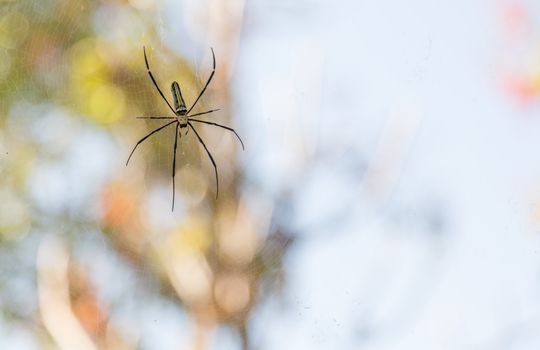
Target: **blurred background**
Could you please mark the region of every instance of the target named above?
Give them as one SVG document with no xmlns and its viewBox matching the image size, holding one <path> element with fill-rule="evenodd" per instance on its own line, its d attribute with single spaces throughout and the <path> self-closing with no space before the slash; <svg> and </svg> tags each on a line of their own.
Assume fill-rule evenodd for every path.
<svg viewBox="0 0 540 350">
<path fill-rule="evenodd" d="M 540 345 L 540 4 L 531 0 L 464 1 L 244 0 L 0 0 L 0 349 L 538 349 Z M 165 128 L 140 145 L 126 168 L 127 156 L 138 140 L 165 122 L 135 117 L 172 115 L 146 75 L 143 45 L 155 77 L 170 102 L 170 83 L 177 80 L 190 107 L 212 70 L 211 46 L 218 62 L 214 80 L 194 111 L 221 110 L 199 118 L 233 127 L 245 141 L 244 152 L 232 133 L 206 124 L 195 125 L 217 162 L 221 189 L 217 201 L 213 167 L 192 131 L 179 140 L 176 173 L 176 208 L 171 212 L 174 127 Z"/>
</svg>

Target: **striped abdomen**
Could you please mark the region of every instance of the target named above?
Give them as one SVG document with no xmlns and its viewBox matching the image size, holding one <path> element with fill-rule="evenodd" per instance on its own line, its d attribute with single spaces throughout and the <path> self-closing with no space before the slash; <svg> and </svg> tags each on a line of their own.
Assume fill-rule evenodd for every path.
<svg viewBox="0 0 540 350">
<path fill-rule="evenodd" d="M 174 81 L 171 86 L 171 91 L 173 96 L 175 113 L 179 116 L 184 116 L 187 112 L 187 110 L 185 102 L 182 96 L 181 91 L 179 84 L 175 81 Z"/>
</svg>

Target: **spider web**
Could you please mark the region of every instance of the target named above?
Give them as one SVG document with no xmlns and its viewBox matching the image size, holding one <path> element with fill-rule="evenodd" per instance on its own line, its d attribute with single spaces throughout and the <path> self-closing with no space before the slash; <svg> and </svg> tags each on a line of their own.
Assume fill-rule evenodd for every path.
<svg viewBox="0 0 540 350">
<path fill-rule="evenodd" d="M 8 348 L 41 348 L 52 343 L 63 348 L 122 348 L 175 349 L 187 344 L 211 348 L 325 348 L 325 342 L 336 348 L 368 343 L 370 338 L 403 330 L 425 305 L 426 296 L 437 279 L 443 248 L 445 222 L 444 205 L 416 202 L 402 193 L 399 201 L 391 201 L 420 119 L 415 108 L 387 107 L 389 96 L 399 96 L 405 81 L 418 78 L 426 61 L 415 56 L 429 56 L 430 47 L 421 43 L 409 57 L 415 62 L 392 91 L 380 78 L 395 62 L 357 55 L 334 55 L 351 49 L 348 42 L 326 37 L 315 23 L 336 28 L 334 34 L 345 38 L 358 29 L 346 21 L 337 26 L 323 22 L 334 9 L 318 10 L 312 2 L 261 2 L 248 5 L 240 1 L 128 1 L 24 1 L 0 1 L 0 160 L 0 231 L 4 238 L 0 258 L 10 282 L 1 292 L 9 316 L 1 320 L 13 336 Z M 172 80 L 179 81 L 187 104 L 193 102 L 211 70 L 209 45 L 215 48 L 219 72 L 197 110 L 223 109 L 205 119 L 236 127 L 248 147 L 243 155 L 233 136 L 223 130 L 196 125 L 217 162 L 220 176 L 220 200 L 214 201 L 215 185 L 211 163 L 191 132 L 179 140 L 175 213 L 171 213 L 173 125 L 140 145 L 127 168 L 124 164 L 135 142 L 165 121 L 140 120 L 134 117 L 171 115 L 147 75 L 141 47 L 146 45 L 150 67 L 167 98 Z M 397 165 L 368 160 L 371 149 L 378 149 L 381 160 L 397 154 Z M 370 173 L 375 187 L 383 189 L 379 197 L 366 183 L 372 164 L 389 171 Z M 402 261 L 400 270 L 391 269 L 387 255 Z M 72 344 L 61 329 L 68 329 L 78 342 Z M 230 53 L 245 45 L 249 48 L 243 56 Z M 56 317 L 66 311 L 75 317 L 66 321 Z M 241 23 L 242 8 L 252 17 Z M 69 300 L 62 298 L 63 288 L 69 288 Z M 302 336 L 294 338 L 290 330 L 299 330 Z M 374 257 L 373 246 L 384 253 Z M 403 240 L 402 231 L 414 238 Z M 297 22 L 298 12 L 306 15 Z M 395 114 L 388 118 L 369 117 Z"/>
<path fill-rule="evenodd" d="M 210 229 L 203 219 L 206 191 L 212 198 L 214 189 L 213 171 L 192 133 L 180 138 L 178 151 L 176 212 L 170 213 L 172 194 L 171 170 L 174 126 L 164 130 L 140 146 L 127 169 L 124 164 L 135 141 L 163 123 L 136 119 L 136 116 L 170 116 L 170 112 L 153 87 L 144 67 L 142 46 L 146 45 L 152 70 L 164 92 L 170 98 L 169 88 L 172 80 L 180 81 L 186 102 L 193 102 L 211 69 L 207 59 L 196 73 L 191 62 L 172 52 L 159 36 L 163 34 L 163 23 L 156 34 L 153 24 L 155 18 L 161 23 L 161 11 L 145 1 L 123 4 L 114 2 L 32 1 L 0 2 L 0 58 L 2 126 L 0 137 L 3 182 L 0 191 L 3 203 L 0 232 L 11 242 L 23 241 L 15 249 L 5 250 L 4 259 L 20 264 L 6 273 L 19 277 L 25 289 L 4 288 L 5 300 L 14 300 L 8 307 L 17 322 L 8 322 L 10 329 L 25 336 L 28 346 L 39 346 L 39 337 L 28 328 L 28 314 L 43 312 L 43 332 L 48 332 L 56 344 L 72 348 L 92 348 L 92 340 L 99 344 L 100 327 L 104 327 L 106 315 L 114 315 L 108 325 L 124 342 L 136 340 L 145 348 L 170 348 L 172 344 L 188 343 L 187 325 L 186 312 L 175 289 L 182 288 L 172 282 L 167 244 L 177 244 L 195 261 L 190 250 L 203 249 Z M 71 292 L 83 297 L 69 301 L 79 320 L 62 325 L 77 335 L 80 343 L 74 347 L 58 330 L 63 322 L 47 312 L 53 305 L 46 296 L 56 291 L 47 287 L 47 278 L 62 277 L 64 273 Z M 196 127 L 213 151 L 225 181 L 232 175 L 226 169 L 232 151 L 218 151 L 230 147 L 236 141 Z M 213 95 L 211 89 L 200 102 L 196 111 L 209 107 Z M 197 269 L 208 268 L 207 263 L 192 266 L 190 271 L 196 276 Z M 70 261 L 68 272 L 61 269 L 64 258 Z M 19 337 L 15 337 L 9 348 L 18 348 Z M 31 282 L 36 273 L 40 282 L 35 288 Z M 146 305 L 129 306 L 142 299 Z M 189 302 L 190 293 L 181 296 Z M 147 320 L 160 321 L 160 327 Z M 226 288 L 231 279 L 223 279 Z M 223 194 L 227 193 L 224 181 Z"/>
</svg>

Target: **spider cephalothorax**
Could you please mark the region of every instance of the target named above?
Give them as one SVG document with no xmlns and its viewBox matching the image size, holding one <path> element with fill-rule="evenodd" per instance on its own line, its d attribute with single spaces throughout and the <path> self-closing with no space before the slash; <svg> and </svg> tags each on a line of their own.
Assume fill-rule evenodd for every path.
<svg viewBox="0 0 540 350">
<path fill-rule="evenodd" d="M 143 47 L 144 57 L 147 71 L 152 82 L 160 95 L 166 103 L 169 108 L 175 115 L 175 117 L 137 117 L 145 119 L 174 119 L 154 130 L 137 142 L 130 154 L 126 163 L 127 166 L 131 157 L 138 146 L 153 134 L 173 124 L 176 125 L 175 137 L 173 149 L 173 164 L 172 168 L 173 188 L 172 210 L 174 211 L 175 191 L 176 154 L 179 132 L 179 128 L 188 128 L 186 134 L 190 127 L 198 140 L 204 148 L 215 170 L 216 184 L 216 198 L 218 197 L 219 189 L 219 183 L 217 167 L 212 155 L 197 131 L 194 127 L 191 122 L 196 122 L 216 126 L 233 132 L 236 136 L 244 149 L 243 143 L 241 139 L 234 129 L 212 122 L 195 119 L 193 117 L 212 113 L 220 109 L 211 110 L 190 115 L 190 113 L 206 90 L 214 75 L 216 65 L 214 51 L 211 49 L 213 61 L 213 69 L 205 85 L 199 94 L 192 106 L 188 109 L 181 93 L 180 85 L 175 80 L 171 85 L 171 91 L 173 98 L 174 109 L 171 105 L 159 87 L 150 69 L 146 54 L 145 47 Z"/>
</svg>

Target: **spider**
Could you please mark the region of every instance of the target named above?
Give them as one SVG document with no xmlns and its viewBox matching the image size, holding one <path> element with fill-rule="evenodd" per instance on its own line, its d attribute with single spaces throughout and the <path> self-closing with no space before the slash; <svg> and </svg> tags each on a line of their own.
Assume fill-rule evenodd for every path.
<svg viewBox="0 0 540 350">
<path fill-rule="evenodd" d="M 219 127 L 233 132 L 239 140 L 244 151 L 244 145 L 241 139 L 234 129 L 217 123 L 200 120 L 192 117 L 209 114 L 220 110 L 215 109 L 189 115 L 208 87 L 214 75 L 216 66 L 215 55 L 211 47 L 213 62 L 213 69 L 207 81 L 192 106 L 188 109 L 182 95 L 180 87 L 177 81 L 173 81 L 171 85 L 171 91 L 173 99 L 174 109 L 171 105 L 159 87 L 150 69 L 146 53 L 145 47 L 143 46 L 144 59 L 150 79 L 160 95 L 166 103 L 170 110 L 174 113 L 175 117 L 136 117 L 142 119 L 171 119 L 171 121 L 163 125 L 152 131 L 137 142 L 130 154 L 125 165 L 127 166 L 131 157 L 138 146 L 152 135 L 174 124 L 176 128 L 173 150 L 172 175 L 173 187 L 172 210 L 174 212 L 175 194 L 176 151 L 177 150 L 178 136 L 182 137 L 180 129 L 186 128 L 185 136 L 191 128 L 199 142 L 205 150 L 214 168 L 216 181 L 216 200 L 219 192 L 219 183 L 217 166 L 211 153 L 192 123 L 193 122 L 206 124 Z"/>
</svg>

